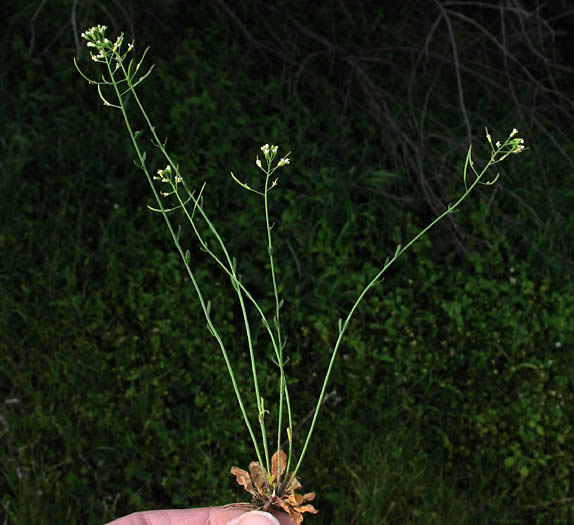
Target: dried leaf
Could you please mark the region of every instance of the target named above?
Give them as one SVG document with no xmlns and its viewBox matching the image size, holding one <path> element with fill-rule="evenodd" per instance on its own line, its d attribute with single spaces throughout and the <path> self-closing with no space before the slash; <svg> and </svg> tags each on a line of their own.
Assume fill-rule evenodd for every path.
<svg viewBox="0 0 574 525">
<path fill-rule="evenodd" d="M 286 466 L 287 456 L 285 452 L 281 449 L 280 452 L 280 462 L 279 460 L 280 468 L 280 473 L 278 477 L 277 472 L 278 462 L 278 458 L 277 451 L 273 454 L 271 462 L 271 472 L 274 480 L 278 480 L 280 476 L 282 476 L 285 470 Z"/>
<path fill-rule="evenodd" d="M 270 508 L 280 509 L 287 513 L 294 524 L 299 525 L 305 520 L 303 514 L 307 512 L 315 514 L 319 511 L 312 505 L 307 503 L 315 498 L 315 492 L 299 494 L 295 491 L 302 488 L 301 483 L 290 473 L 288 478 L 283 478 L 286 467 L 287 455 L 281 449 L 279 453 L 275 453 L 272 458 L 271 473 L 267 473 L 258 462 L 251 462 L 249 466 L 249 473 L 237 467 L 232 467 L 231 472 L 236 478 L 238 484 L 244 487 L 252 496 L 252 506 L 266 511 Z M 284 479 L 278 483 L 280 477 Z"/>
<path fill-rule="evenodd" d="M 283 511 L 284 511 L 288 514 L 290 518 L 296 525 L 300 525 L 304 519 L 302 514 L 298 512 L 284 500 L 279 500 L 277 503 Z"/>
<path fill-rule="evenodd" d="M 238 467 L 234 466 L 231 468 L 231 472 L 236 478 L 237 483 L 245 488 L 245 490 L 251 494 L 252 496 L 256 496 L 257 493 L 252 483 L 249 473 L 244 470 Z"/>
<path fill-rule="evenodd" d="M 297 508 L 296 510 L 300 513 L 309 512 L 313 514 L 319 513 L 318 512 L 318 510 L 314 508 L 314 506 L 310 504 L 308 504 Z"/>
<path fill-rule="evenodd" d="M 302 488 L 302 486 L 298 479 L 293 477 L 293 473 L 290 473 L 289 476 L 290 480 L 291 480 L 287 489 L 288 492 L 294 492 Z"/>
<path fill-rule="evenodd" d="M 265 498 L 265 494 L 267 486 L 264 474 L 259 462 L 251 462 L 249 466 L 249 470 L 252 482 L 255 487 L 260 494 L 262 498 Z"/>
</svg>

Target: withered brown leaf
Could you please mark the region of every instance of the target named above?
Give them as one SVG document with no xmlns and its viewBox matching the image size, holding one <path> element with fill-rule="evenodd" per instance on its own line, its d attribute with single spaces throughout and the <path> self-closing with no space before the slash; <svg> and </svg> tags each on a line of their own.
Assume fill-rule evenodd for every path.
<svg viewBox="0 0 574 525">
<path fill-rule="evenodd" d="M 273 479 L 277 480 L 279 477 L 283 476 L 286 467 L 287 455 L 281 448 L 280 453 L 280 460 L 278 461 L 278 456 L 277 452 L 274 453 L 271 460 L 271 471 Z M 279 462 L 280 468 L 280 476 L 277 475 L 277 470 L 278 464 Z"/>
<path fill-rule="evenodd" d="M 316 514 L 318 510 L 312 505 L 308 503 L 316 497 L 314 492 L 300 494 L 295 491 L 303 487 L 298 479 L 294 477 L 292 472 L 284 476 L 287 460 L 287 454 L 282 449 L 274 454 L 271 460 L 271 472 L 266 472 L 259 462 L 251 462 L 249 466 L 249 473 L 238 467 L 232 467 L 231 472 L 236 478 L 237 483 L 252 495 L 251 507 L 266 511 L 272 508 L 285 511 L 296 525 L 300 525 L 303 521 L 305 512 Z"/>
<path fill-rule="evenodd" d="M 245 488 L 245 490 L 253 496 L 257 496 L 257 492 L 254 487 L 249 473 L 243 470 L 238 467 L 234 466 L 231 469 L 231 474 L 235 475 L 237 483 Z"/>
<path fill-rule="evenodd" d="M 268 484 L 265 478 L 262 468 L 258 462 L 251 462 L 249 466 L 249 471 L 253 484 L 256 488 L 259 494 L 264 494 L 268 489 Z"/>
</svg>

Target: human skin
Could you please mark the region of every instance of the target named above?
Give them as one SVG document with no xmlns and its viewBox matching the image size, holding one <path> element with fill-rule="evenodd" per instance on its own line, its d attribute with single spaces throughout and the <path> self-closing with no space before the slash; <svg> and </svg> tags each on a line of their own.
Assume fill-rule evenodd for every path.
<svg viewBox="0 0 574 525">
<path fill-rule="evenodd" d="M 237 507 L 204 507 L 206 508 L 186 509 L 160 510 L 137 512 L 110 522 L 106 525 L 295 525 L 286 513 L 273 511 L 271 513 L 259 511 L 250 511 Z"/>
</svg>

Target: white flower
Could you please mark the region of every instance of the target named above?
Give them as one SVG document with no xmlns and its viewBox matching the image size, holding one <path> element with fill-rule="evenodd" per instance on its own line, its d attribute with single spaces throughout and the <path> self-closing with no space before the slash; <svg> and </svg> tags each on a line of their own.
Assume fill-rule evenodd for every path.
<svg viewBox="0 0 574 525">
<path fill-rule="evenodd" d="M 159 177 L 164 178 L 167 176 L 169 176 L 171 173 L 171 166 L 167 164 L 166 168 L 162 169 L 161 168 L 157 170 L 157 173 Z"/>
<path fill-rule="evenodd" d="M 91 28 L 81 33 L 81 37 L 88 40 L 98 40 L 102 38 L 108 26 L 103 25 L 99 25 Z"/>
<path fill-rule="evenodd" d="M 290 163 L 290 159 L 288 158 L 281 158 L 279 162 L 278 163 L 278 167 L 280 167 L 282 166 Z"/>
<path fill-rule="evenodd" d="M 513 142 L 511 152 L 515 154 L 522 153 L 520 152 L 524 151 L 525 147 L 523 144 L 523 139 L 515 139 Z"/>
<path fill-rule="evenodd" d="M 261 151 L 265 154 L 265 158 L 269 161 L 273 159 L 277 153 L 278 149 L 278 146 L 266 144 L 261 147 Z"/>
<path fill-rule="evenodd" d="M 121 46 L 123 42 L 124 38 L 123 34 L 121 35 L 119 35 L 116 40 L 113 47 L 113 51 L 116 52 Z"/>
<path fill-rule="evenodd" d="M 510 137 L 511 137 L 515 136 L 518 132 L 518 129 L 514 128 L 513 129 L 511 133 L 510 132 Z"/>
<path fill-rule="evenodd" d="M 259 158 L 258 156 L 256 159 L 256 163 L 257 167 L 262 168 L 262 164 L 260 159 Z"/>
</svg>

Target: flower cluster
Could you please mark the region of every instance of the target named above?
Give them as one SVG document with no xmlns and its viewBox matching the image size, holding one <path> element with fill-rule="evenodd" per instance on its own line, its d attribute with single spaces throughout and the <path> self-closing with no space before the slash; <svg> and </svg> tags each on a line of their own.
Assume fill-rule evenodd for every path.
<svg viewBox="0 0 574 525">
<path fill-rule="evenodd" d="M 279 146 L 266 144 L 261 147 L 261 151 L 263 152 L 265 157 L 267 161 L 272 161 L 276 155 L 278 151 L 278 147 Z"/>
<path fill-rule="evenodd" d="M 183 181 L 182 177 L 178 173 L 174 177 L 171 165 L 167 165 L 165 168 L 157 170 L 157 174 L 153 176 L 153 180 L 159 180 L 163 183 L 168 183 L 172 185 L 172 187 L 176 186 Z M 167 196 L 174 192 L 160 192 L 163 197 Z"/>
<path fill-rule="evenodd" d="M 486 133 L 486 137 L 492 149 L 494 155 L 502 155 L 495 162 L 499 162 L 505 159 L 510 154 L 517 154 L 523 152 L 526 148 L 524 139 L 516 136 L 519 131 L 514 127 L 507 139 L 503 143 L 499 140 L 493 144 L 493 140 L 487 128 L 485 128 Z"/>
<path fill-rule="evenodd" d="M 269 167 L 275 158 L 278 152 L 278 146 L 274 145 L 265 144 L 260 148 L 263 153 Z M 290 159 L 286 157 L 279 160 L 276 167 L 281 167 L 290 163 Z M 263 170 L 262 163 L 258 156 L 256 158 L 256 166 Z"/>
<path fill-rule="evenodd" d="M 270 177 L 277 169 L 286 165 L 290 164 L 289 152 L 277 162 L 275 166 L 272 166 L 278 152 L 278 146 L 274 145 L 265 144 L 260 148 L 263 153 L 266 163 L 266 167 L 263 166 L 263 162 L 257 155 L 256 158 L 255 165 L 266 175 L 265 185 L 265 189 L 263 192 L 251 187 L 246 183 L 241 181 L 231 172 L 232 179 L 243 188 L 249 191 L 265 196 L 267 192 L 277 186 L 278 182 L 278 178 L 276 178 L 270 183 Z"/>
<path fill-rule="evenodd" d="M 166 168 L 157 170 L 157 174 L 152 178 L 155 180 L 160 180 L 165 183 L 170 182 L 172 173 L 171 166 L 167 164 Z"/>
<path fill-rule="evenodd" d="M 113 42 L 104 35 L 108 27 L 104 25 L 97 25 L 81 33 L 81 37 L 87 40 L 87 46 L 95 48 L 98 53 L 91 53 L 91 58 L 96 62 L 106 62 L 106 58 L 111 58 L 115 59 L 118 65 L 124 60 L 126 55 L 133 50 L 133 43 L 128 43 L 126 52 L 122 54 L 119 52 L 124 41 L 124 37 L 123 33 L 118 36 L 114 42 Z"/>
<path fill-rule="evenodd" d="M 106 40 L 105 35 L 105 31 L 107 30 L 107 26 L 103 25 L 97 25 L 81 33 L 81 37 L 89 41 L 94 42 L 100 42 Z"/>
</svg>

